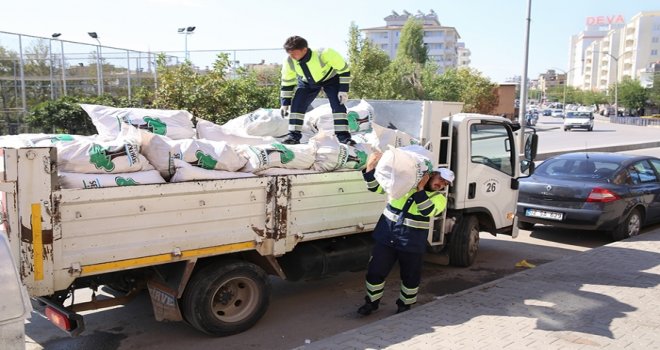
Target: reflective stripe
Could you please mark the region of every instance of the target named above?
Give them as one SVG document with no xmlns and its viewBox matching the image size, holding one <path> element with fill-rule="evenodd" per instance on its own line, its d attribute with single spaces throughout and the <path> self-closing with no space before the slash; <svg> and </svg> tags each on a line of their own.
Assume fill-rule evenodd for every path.
<svg viewBox="0 0 660 350">
<path fill-rule="evenodd" d="M 417 299 L 417 295 L 416 295 L 413 297 L 407 297 L 402 294 L 400 294 L 399 299 L 406 305 L 410 305 L 416 303 Z"/>
<path fill-rule="evenodd" d="M 289 123 L 288 130 L 291 131 L 302 131 L 303 127 L 304 119 L 304 114 L 300 113 L 290 113 L 289 118 Z"/>
<path fill-rule="evenodd" d="M 295 72 L 295 68 L 293 60 L 291 57 L 288 57 L 287 60 L 290 70 Z"/>
<path fill-rule="evenodd" d="M 419 211 L 421 211 L 425 210 L 429 208 L 434 205 L 433 204 L 432 201 L 431 201 L 428 199 L 423 202 L 417 205 Z"/>
<path fill-rule="evenodd" d="M 367 182 L 367 186 L 369 189 L 373 188 L 377 188 L 379 185 L 378 181 L 376 180 L 371 181 Z"/>
<path fill-rule="evenodd" d="M 400 286 L 402 292 L 407 295 L 409 296 L 418 293 L 419 287 L 411 288 L 407 288 L 402 282 Z"/>
<path fill-rule="evenodd" d="M 385 282 L 382 283 L 377 285 L 373 285 L 371 284 L 367 281 L 366 283 L 367 295 L 372 302 L 379 299 L 383 296 L 384 292 L 384 290 Z"/>
<path fill-rule="evenodd" d="M 293 91 L 284 91 L 284 90 L 280 92 L 280 97 L 283 98 L 292 98 L 294 94 Z"/>
<path fill-rule="evenodd" d="M 340 76 L 339 80 L 340 84 L 349 84 L 351 82 L 351 78 L 350 77 L 346 77 Z"/>
<path fill-rule="evenodd" d="M 349 126 L 343 125 L 334 125 L 334 131 L 337 132 L 348 132 L 350 131 L 348 127 Z"/>
<path fill-rule="evenodd" d="M 429 226 L 429 222 L 414 220 L 412 219 L 406 218 L 402 221 L 404 225 L 409 227 L 421 229 L 429 229 L 430 225 Z M 391 212 L 386 208 L 383 212 L 383 215 L 393 222 L 397 222 L 399 218 L 399 215 Z"/>
</svg>

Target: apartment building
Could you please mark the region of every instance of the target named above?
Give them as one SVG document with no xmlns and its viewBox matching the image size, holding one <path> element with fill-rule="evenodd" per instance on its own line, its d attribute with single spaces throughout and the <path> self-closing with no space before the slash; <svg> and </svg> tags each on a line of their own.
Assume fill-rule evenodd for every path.
<svg viewBox="0 0 660 350">
<path fill-rule="evenodd" d="M 568 84 L 583 89 L 605 91 L 613 84 L 625 78 L 640 79 L 652 63 L 660 61 L 660 11 L 639 12 L 627 23 L 622 23 L 622 18 L 615 21 L 613 16 L 587 27 L 587 30 L 571 38 L 571 46 L 569 56 L 569 69 Z"/>
<path fill-rule="evenodd" d="M 458 67 L 469 67 L 469 66 L 471 62 L 471 51 L 467 48 L 463 42 L 458 42 L 457 45 Z"/>
<path fill-rule="evenodd" d="M 442 26 L 436 14 L 432 9 L 427 15 L 419 11 L 414 15 L 404 10 L 402 14 L 393 11 L 390 15 L 384 18 L 386 26 L 361 29 L 366 38 L 375 44 L 375 45 L 388 54 L 391 59 L 395 58 L 400 38 L 401 31 L 406 22 L 410 18 L 415 18 L 421 21 L 423 25 L 424 35 L 423 41 L 427 48 L 429 60 L 435 62 L 438 66 L 438 73 L 442 73 L 448 68 L 456 68 L 459 64 L 458 42 L 460 36 L 454 27 L 450 27 Z M 462 52 L 466 54 L 467 60 L 463 60 L 469 64 L 469 50 L 463 46 Z"/>
</svg>

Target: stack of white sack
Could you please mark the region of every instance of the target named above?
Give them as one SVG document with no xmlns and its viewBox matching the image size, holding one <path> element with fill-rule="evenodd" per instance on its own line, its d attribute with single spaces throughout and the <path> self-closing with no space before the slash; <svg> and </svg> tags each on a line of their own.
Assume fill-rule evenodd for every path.
<svg viewBox="0 0 660 350">
<path fill-rule="evenodd" d="M 157 169 L 164 178 L 169 179 L 176 173 L 177 169 L 173 160 L 177 159 L 200 168 L 208 170 L 219 170 L 231 172 L 237 172 L 246 164 L 247 159 L 238 153 L 233 147 L 224 141 L 215 141 L 199 139 L 189 139 L 173 140 L 167 137 L 142 131 L 142 152 L 153 166 Z M 187 181 L 184 176 L 177 176 L 176 181 Z M 195 178 L 189 180 L 200 180 L 199 175 L 195 175 Z"/>
<path fill-rule="evenodd" d="M 214 141 L 224 141 L 233 145 L 261 145 L 276 142 L 275 138 L 271 136 L 254 136 L 246 134 L 244 130 L 236 128 L 232 128 L 222 125 L 218 125 L 208 121 L 204 120 L 198 118 L 196 126 L 197 136 L 200 139 L 204 139 Z"/>
<path fill-rule="evenodd" d="M 131 108 L 119 108 L 100 105 L 84 104 L 80 104 L 83 110 L 88 114 L 97 130 L 98 134 L 103 137 L 115 137 L 119 134 L 122 124 L 129 124 L 139 129 L 146 130 L 154 134 L 166 136 L 172 139 L 184 139 L 194 137 L 195 133 L 192 122 L 192 114 L 184 110 L 174 110 Z"/>
<path fill-rule="evenodd" d="M 143 155 L 139 152 L 140 134 L 138 130 L 127 124 L 123 124 L 119 135 L 113 140 L 108 140 L 101 137 L 81 137 L 69 139 L 55 138 L 38 142 L 34 146 L 55 146 L 58 154 L 58 172 L 61 188 L 91 188 L 125 186 L 144 184 L 164 183 L 165 181 Z"/>
<path fill-rule="evenodd" d="M 311 169 L 323 172 L 343 169 L 362 170 L 366 165 L 366 161 L 368 157 L 373 151 L 370 145 L 365 143 L 350 146 L 340 143 L 334 133 L 328 133 L 322 130 L 309 140 L 309 144 L 314 146 L 316 150 L 315 161 Z"/>
<path fill-rule="evenodd" d="M 47 147 L 54 146 L 57 142 L 64 141 L 70 141 L 86 139 L 97 139 L 98 135 L 91 136 L 87 136 L 63 134 L 47 134 L 42 133 L 38 134 L 28 134 L 8 135 L 0 136 L 0 147 L 11 148 Z"/>
<path fill-rule="evenodd" d="M 181 182 L 201 180 L 210 180 L 229 179 L 250 177 L 254 177 L 257 175 L 250 173 L 225 171 L 221 170 L 208 170 L 198 166 L 193 165 L 180 159 L 173 159 L 173 164 L 175 171 L 170 180 L 170 182 Z"/>
<path fill-rule="evenodd" d="M 244 145 L 237 147 L 239 153 L 247 159 L 247 164 L 240 170 L 246 172 L 258 173 L 262 171 L 273 167 L 300 170 L 310 169 L 314 163 L 316 151 L 314 145 L 308 144 L 286 145 L 277 142 L 267 145 L 254 145 L 250 146 Z"/>
<path fill-rule="evenodd" d="M 329 103 L 325 103 L 306 113 L 304 118 L 301 142 L 306 142 L 319 132 L 323 131 L 327 134 L 334 133 L 334 117 Z M 365 133 L 371 131 L 371 125 L 374 115 L 374 108 L 366 101 L 361 99 L 360 103 L 355 106 L 347 108 L 347 117 L 349 125 L 349 132 L 354 133 Z"/>
<path fill-rule="evenodd" d="M 383 189 L 387 192 L 390 200 L 400 198 L 412 189 L 415 188 L 423 176 L 433 170 L 433 164 L 431 161 L 432 153 L 420 145 L 414 145 L 398 148 L 390 147 L 390 149 L 384 152 L 375 169 L 374 176 Z"/>
</svg>

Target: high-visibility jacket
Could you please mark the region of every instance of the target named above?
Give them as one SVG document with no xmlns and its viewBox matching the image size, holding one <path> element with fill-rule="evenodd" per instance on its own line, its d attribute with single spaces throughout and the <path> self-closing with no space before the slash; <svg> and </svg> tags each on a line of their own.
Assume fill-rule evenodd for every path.
<svg viewBox="0 0 660 350">
<path fill-rule="evenodd" d="M 317 50 L 309 49 L 306 55 L 298 61 L 289 57 L 283 62 L 281 73 L 281 95 L 282 105 L 290 105 L 294 89 L 299 84 L 321 85 L 338 74 L 339 78 L 339 91 L 348 92 L 350 81 L 350 72 L 348 64 L 338 52 L 330 48 L 321 48 Z"/>
<path fill-rule="evenodd" d="M 446 209 L 447 198 L 438 192 L 418 191 L 414 187 L 402 197 L 390 200 L 379 220 L 373 233 L 374 239 L 380 243 L 403 251 L 423 253 L 426 249 L 427 237 L 431 219 Z M 375 178 L 373 170 L 369 172 L 363 171 L 363 176 L 369 190 L 373 192 L 386 193 Z"/>
</svg>

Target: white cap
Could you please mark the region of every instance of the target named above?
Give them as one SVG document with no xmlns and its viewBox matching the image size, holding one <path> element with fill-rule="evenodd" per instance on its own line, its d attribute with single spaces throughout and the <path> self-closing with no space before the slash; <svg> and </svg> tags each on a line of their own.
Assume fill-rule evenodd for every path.
<svg viewBox="0 0 660 350">
<path fill-rule="evenodd" d="M 439 167 L 435 169 L 436 170 L 444 180 L 448 181 L 452 185 L 455 178 L 454 172 L 449 169 L 440 167 Z"/>
</svg>

